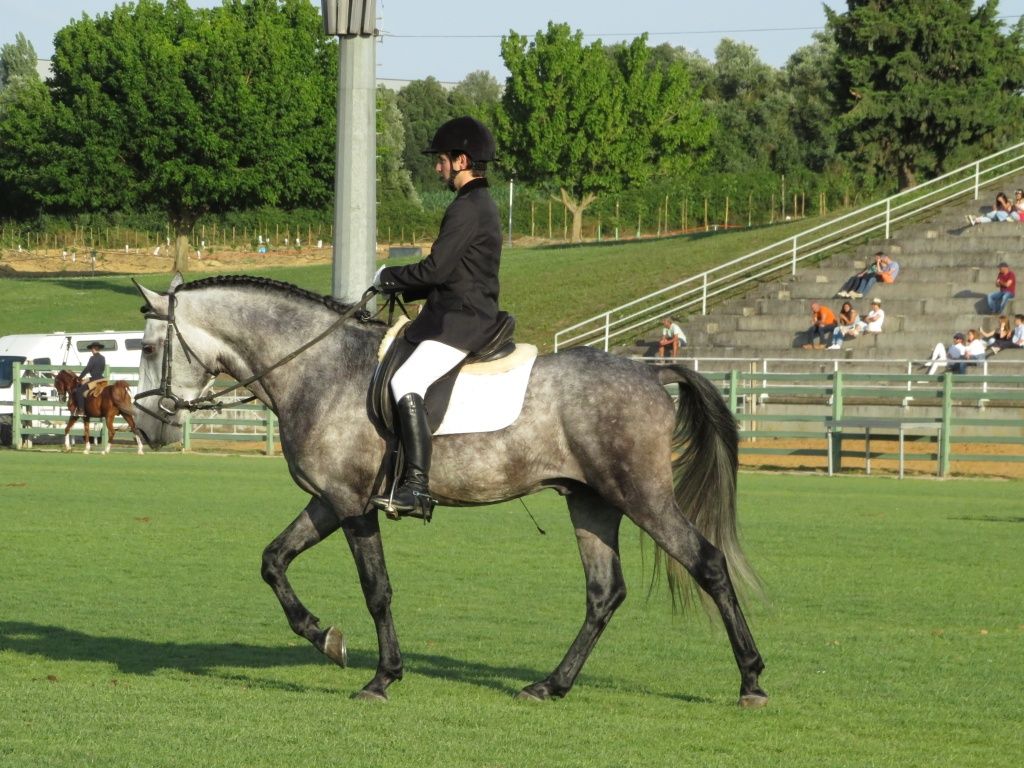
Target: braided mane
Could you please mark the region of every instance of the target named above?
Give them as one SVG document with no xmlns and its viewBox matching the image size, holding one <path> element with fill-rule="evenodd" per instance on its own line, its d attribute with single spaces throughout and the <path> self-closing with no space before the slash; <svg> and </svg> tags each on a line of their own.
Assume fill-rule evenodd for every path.
<svg viewBox="0 0 1024 768">
<path fill-rule="evenodd" d="M 207 287 L 217 287 L 221 286 L 267 288 L 282 291 L 296 297 L 321 304 L 327 308 L 340 314 L 350 309 L 353 305 L 341 302 L 331 296 L 318 294 L 285 282 L 262 277 L 243 275 L 220 275 L 185 283 L 179 287 L 177 291 L 187 291 Z"/>
</svg>

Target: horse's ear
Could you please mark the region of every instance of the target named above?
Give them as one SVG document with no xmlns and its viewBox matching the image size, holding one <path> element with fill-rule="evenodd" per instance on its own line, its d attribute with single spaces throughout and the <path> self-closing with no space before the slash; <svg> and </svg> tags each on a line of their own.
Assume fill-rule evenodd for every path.
<svg viewBox="0 0 1024 768">
<path fill-rule="evenodd" d="M 131 280 L 146 302 L 147 307 L 143 307 L 143 312 L 151 311 L 163 315 L 168 315 L 169 300 L 167 296 L 157 293 L 146 288 L 133 279 Z"/>
<path fill-rule="evenodd" d="M 168 288 L 168 293 L 172 293 L 179 287 L 185 283 L 184 279 L 180 272 L 175 272 L 171 282 Z"/>
</svg>

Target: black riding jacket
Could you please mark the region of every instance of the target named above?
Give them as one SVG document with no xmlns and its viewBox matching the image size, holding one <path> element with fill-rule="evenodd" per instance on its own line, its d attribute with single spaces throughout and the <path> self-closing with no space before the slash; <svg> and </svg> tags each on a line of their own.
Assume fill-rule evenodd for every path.
<svg viewBox="0 0 1024 768">
<path fill-rule="evenodd" d="M 438 236 L 426 258 L 413 265 L 385 268 L 379 277 L 382 290 L 389 293 L 402 292 L 406 300 L 426 299 L 425 305 L 406 331 L 406 338 L 413 343 L 434 340 L 473 353 L 494 336 L 498 328 L 499 269 L 502 239 L 499 212 L 489 193 L 487 179 L 475 178 L 463 185 L 445 212 Z"/>
</svg>

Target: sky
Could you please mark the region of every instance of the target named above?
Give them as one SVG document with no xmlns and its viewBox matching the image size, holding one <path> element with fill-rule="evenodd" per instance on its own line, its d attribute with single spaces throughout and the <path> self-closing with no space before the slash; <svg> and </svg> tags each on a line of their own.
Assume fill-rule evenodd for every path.
<svg viewBox="0 0 1024 768">
<path fill-rule="evenodd" d="M 780 2 L 737 0 L 718 2 L 683 0 L 635 0 L 625 3 L 596 0 L 514 0 L 510 2 L 449 0 L 377 0 L 378 27 L 383 34 L 375 54 L 379 79 L 414 80 L 432 76 L 443 82 L 457 82 L 473 71 L 486 70 L 502 83 L 507 75 L 500 56 L 500 38 L 511 30 L 531 38 L 551 21 L 569 24 L 573 30 L 583 31 L 587 43 L 598 38 L 607 43 L 632 39 L 648 31 L 650 45 L 682 46 L 713 60 L 716 44 L 724 37 L 754 45 L 764 63 L 780 68 L 794 51 L 812 41 L 813 33 L 825 26 L 824 4 L 840 12 L 847 8 L 844 0 L 787 0 Z M 13 42 L 18 32 L 24 33 L 42 59 L 53 54 L 53 37 L 58 29 L 85 13 L 91 17 L 112 10 L 117 0 L 0 0 L 0 45 Z M 1024 13 L 1024 0 L 1001 0 L 998 13 L 1009 25 Z M 220 0 L 188 0 L 193 7 L 220 6 Z M 319 0 L 309 0 L 319 8 Z"/>
</svg>

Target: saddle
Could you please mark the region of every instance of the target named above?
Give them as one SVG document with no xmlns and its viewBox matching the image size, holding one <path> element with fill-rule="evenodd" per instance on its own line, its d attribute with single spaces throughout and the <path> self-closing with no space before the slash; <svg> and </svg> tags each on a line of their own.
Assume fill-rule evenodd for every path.
<svg viewBox="0 0 1024 768">
<path fill-rule="evenodd" d="M 87 388 L 86 397 L 100 397 L 103 391 L 106 387 L 110 386 L 110 382 L 106 379 L 96 379 L 98 380 L 91 381 L 86 384 Z"/>
<path fill-rule="evenodd" d="M 395 431 L 394 404 L 390 389 L 391 378 L 412 353 L 417 346 L 405 338 L 405 331 L 410 318 L 403 316 L 386 332 L 378 350 L 378 365 L 371 379 L 369 390 L 369 409 L 372 417 L 378 425 L 393 435 Z M 492 363 L 507 358 L 511 358 L 518 347 L 514 342 L 515 318 L 506 312 L 499 312 L 499 326 L 493 337 L 477 352 L 467 357 L 428 388 L 424 401 L 431 432 L 436 432 L 444 419 L 455 382 L 460 372 L 466 367 Z"/>
</svg>

